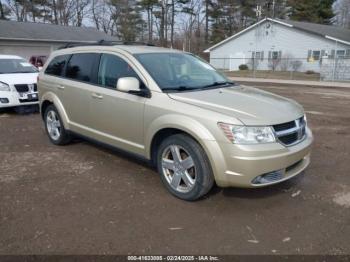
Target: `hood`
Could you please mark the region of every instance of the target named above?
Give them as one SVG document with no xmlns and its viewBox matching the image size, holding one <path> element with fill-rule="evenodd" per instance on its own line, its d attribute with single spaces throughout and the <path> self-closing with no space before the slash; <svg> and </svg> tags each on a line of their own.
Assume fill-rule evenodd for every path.
<svg viewBox="0 0 350 262">
<path fill-rule="evenodd" d="M 243 86 L 233 86 L 233 87 L 218 89 L 206 90 L 193 92 L 173 93 L 169 93 L 170 98 L 189 104 L 224 114 L 239 119 L 244 125 L 274 125 L 292 121 L 304 115 L 304 109 L 299 104 L 292 100 L 267 92 L 255 88 Z"/>
<path fill-rule="evenodd" d="M 5 83 L 9 85 L 20 84 L 32 84 L 37 83 L 37 79 L 38 73 L 20 73 L 16 74 L 0 74 L 0 81 Z"/>
</svg>

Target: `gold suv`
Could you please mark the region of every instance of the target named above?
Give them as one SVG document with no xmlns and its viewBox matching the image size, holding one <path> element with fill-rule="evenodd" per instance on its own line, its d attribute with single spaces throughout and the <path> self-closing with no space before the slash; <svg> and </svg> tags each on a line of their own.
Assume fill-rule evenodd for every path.
<svg viewBox="0 0 350 262">
<path fill-rule="evenodd" d="M 232 82 L 204 61 L 192 54 L 163 48 L 138 45 L 117 45 L 112 43 L 87 46 L 68 47 L 54 52 L 39 75 L 39 86 L 40 106 L 47 133 L 52 143 L 60 146 L 70 142 L 72 135 L 78 135 L 113 146 L 150 160 L 157 168 L 165 187 L 174 195 L 185 200 L 195 200 L 208 193 L 215 182 L 219 187 L 240 187 L 255 188 L 275 184 L 291 178 L 303 172 L 310 163 L 310 153 L 313 137 L 307 123 L 303 108 L 296 102 L 258 89 L 238 85 Z"/>
</svg>

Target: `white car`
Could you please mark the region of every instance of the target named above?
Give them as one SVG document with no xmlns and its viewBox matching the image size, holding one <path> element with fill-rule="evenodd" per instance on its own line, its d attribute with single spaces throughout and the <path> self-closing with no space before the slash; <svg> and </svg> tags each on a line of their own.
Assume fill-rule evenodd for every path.
<svg viewBox="0 0 350 262">
<path fill-rule="evenodd" d="M 24 59 L 18 56 L 0 55 L 0 108 L 15 107 L 25 105 L 29 105 L 38 104 L 37 80 L 38 74 L 38 69 L 29 63 Z"/>
</svg>

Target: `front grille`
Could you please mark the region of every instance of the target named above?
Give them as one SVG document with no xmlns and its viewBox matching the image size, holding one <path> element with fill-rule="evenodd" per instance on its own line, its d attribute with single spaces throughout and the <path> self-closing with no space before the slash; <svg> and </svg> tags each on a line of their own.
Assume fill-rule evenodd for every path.
<svg viewBox="0 0 350 262">
<path fill-rule="evenodd" d="M 288 145 L 295 143 L 298 139 L 298 135 L 297 133 L 293 133 L 291 134 L 279 137 L 279 139 L 283 144 Z"/>
<path fill-rule="evenodd" d="M 306 124 L 304 119 L 303 117 L 293 121 L 276 125 L 273 126 L 276 136 L 281 143 L 287 146 L 290 146 L 295 144 L 299 142 L 304 139 L 306 132 Z"/>
<path fill-rule="evenodd" d="M 292 122 L 289 122 L 281 124 L 275 125 L 273 126 L 276 132 L 277 132 L 289 129 L 296 127 L 295 121 L 290 121 Z"/>
<path fill-rule="evenodd" d="M 24 93 L 29 92 L 29 88 L 27 84 L 19 84 L 15 85 L 15 87 L 18 93 Z"/>
<path fill-rule="evenodd" d="M 31 85 L 25 84 L 16 84 L 18 85 L 14 85 L 18 93 L 26 93 L 31 91 L 33 92 L 37 92 L 37 84 L 29 84 Z"/>
</svg>

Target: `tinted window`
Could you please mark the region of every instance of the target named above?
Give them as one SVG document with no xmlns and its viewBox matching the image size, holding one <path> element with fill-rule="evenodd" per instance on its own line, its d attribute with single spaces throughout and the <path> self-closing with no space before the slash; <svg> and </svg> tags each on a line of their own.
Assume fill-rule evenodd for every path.
<svg viewBox="0 0 350 262">
<path fill-rule="evenodd" d="M 116 88 L 116 85 L 119 78 L 124 77 L 135 77 L 139 79 L 140 80 L 138 76 L 135 71 L 131 68 L 129 64 L 122 59 L 116 56 L 107 54 L 103 54 L 101 58 L 98 76 L 98 84 L 107 87 L 112 88 Z"/>
<path fill-rule="evenodd" d="M 94 71 L 96 65 L 98 61 L 99 56 L 98 54 L 88 53 L 84 53 L 80 54 L 76 54 L 72 55 L 72 56 L 68 63 L 66 73 L 66 77 L 72 79 L 86 82 L 90 82 L 94 83 L 95 82 Z"/>
<path fill-rule="evenodd" d="M 63 55 L 65 56 L 58 56 L 53 59 L 48 66 L 45 72 L 45 74 L 47 74 L 57 76 L 62 76 L 64 68 L 69 57 L 68 55 Z"/>
</svg>

